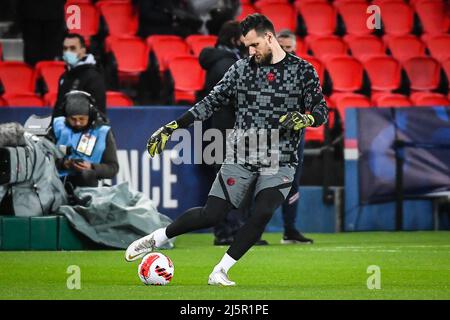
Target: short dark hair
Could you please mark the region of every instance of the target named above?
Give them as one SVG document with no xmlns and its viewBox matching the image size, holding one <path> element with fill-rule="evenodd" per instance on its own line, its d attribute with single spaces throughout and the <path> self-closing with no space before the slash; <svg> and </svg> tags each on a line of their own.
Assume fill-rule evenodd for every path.
<svg viewBox="0 0 450 320">
<path fill-rule="evenodd" d="M 254 29 L 257 34 L 259 35 L 263 35 L 266 31 L 272 32 L 275 36 L 275 31 L 274 27 L 272 23 L 267 17 L 263 15 L 258 13 L 253 13 L 255 14 L 248 15 L 240 24 L 241 30 L 243 35 L 246 36 L 246 34 L 250 31 Z"/>
<path fill-rule="evenodd" d="M 237 45 L 231 41 L 234 40 L 239 40 L 242 34 L 241 32 L 240 25 L 238 21 L 228 21 L 224 23 L 219 32 L 216 44 L 216 46 L 221 45 L 223 45 L 232 48 L 236 46 Z"/>
<path fill-rule="evenodd" d="M 77 38 L 79 40 L 81 48 L 86 48 L 86 43 L 84 37 L 79 34 L 75 33 L 68 33 L 70 34 L 65 34 L 67 35 L 63 38 L 66 39 L 72 39 Z"/>
</svg>

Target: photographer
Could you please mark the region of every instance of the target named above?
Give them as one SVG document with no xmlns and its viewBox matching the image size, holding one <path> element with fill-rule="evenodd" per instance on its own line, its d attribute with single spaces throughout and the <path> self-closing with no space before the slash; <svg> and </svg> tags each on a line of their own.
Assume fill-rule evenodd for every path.
<svg viewBox="0 0 450 320">
<path fill-rule="evenodd" d="M 65 183 L 70 182 L 74 187 L 79 186 L 84 186 L 97 187 L 99 179 L 111 179 L 117 174 L 119 167 L 116 152 L 116 144 L 110 127 L 102 117 L 95 105 L 95 101 L 87 92 L 79 91 L 71 91 L 65 95 L 64 102 L 62 106 L 62 110 L 63 116 L 54 118 L 51 129 L 47 137 L 55 143 L 60 149 L 65 150 L 66 157 L 56 160 L 56 166 L 59 172 L 60 176 L 65 178 Z"/>
</svg>

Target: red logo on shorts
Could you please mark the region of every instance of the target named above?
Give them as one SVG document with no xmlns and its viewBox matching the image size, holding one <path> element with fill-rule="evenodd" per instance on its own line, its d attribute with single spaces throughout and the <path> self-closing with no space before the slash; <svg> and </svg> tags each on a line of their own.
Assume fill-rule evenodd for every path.
<svg viewBox="0 0 450 320">
<path fill-rule="evenodd" d="M 236 182 L 234 178 L 228 178 L 227 181 L 227 183 L 229 186 L 233 186 L 235 183 Z"/>
<path fill-rule="evenodd" d="M 275 74 L 270 72 L 267 74 L 267 79 L 270 83 L 271 82 L 275 80 Z"/>
</svg>

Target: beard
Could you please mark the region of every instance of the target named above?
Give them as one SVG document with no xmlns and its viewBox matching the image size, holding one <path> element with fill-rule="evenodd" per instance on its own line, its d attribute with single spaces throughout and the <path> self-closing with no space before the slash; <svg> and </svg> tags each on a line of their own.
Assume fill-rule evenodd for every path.
<svg viewBox="0 0 450 320">
<path fill-rule="evenodd" d="M 266 54 L 262 54 L 259 60 L 255 58 L 256 63 L 260 65 L 270 65 L 272 61 L 273 55 L 271 50 Z"/>
</svg>

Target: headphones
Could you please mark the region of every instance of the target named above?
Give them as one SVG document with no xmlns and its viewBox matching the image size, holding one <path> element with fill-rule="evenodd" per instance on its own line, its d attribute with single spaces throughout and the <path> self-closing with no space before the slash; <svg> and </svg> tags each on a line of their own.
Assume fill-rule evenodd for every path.
<svg viewBox="0 0 450 320">
<path fill-rule="evenodd" d="M 89 126 L 93 124 L 97 120 L 99 116 L 99 112 L 97 108 L 96 109 L 96 104 L 95 100 L 92 96 L 92 95 L 87 92 L 78 90 L 72 90 L 64 95 L 64 99 L 62 105 L 62 109 L 61 109 L 63 114 L 66 115 L 66 106 L 68 98 L 74 96 L 79 96 L 84 98 L 88 100 L 89 106 Z"/>
</svg>

